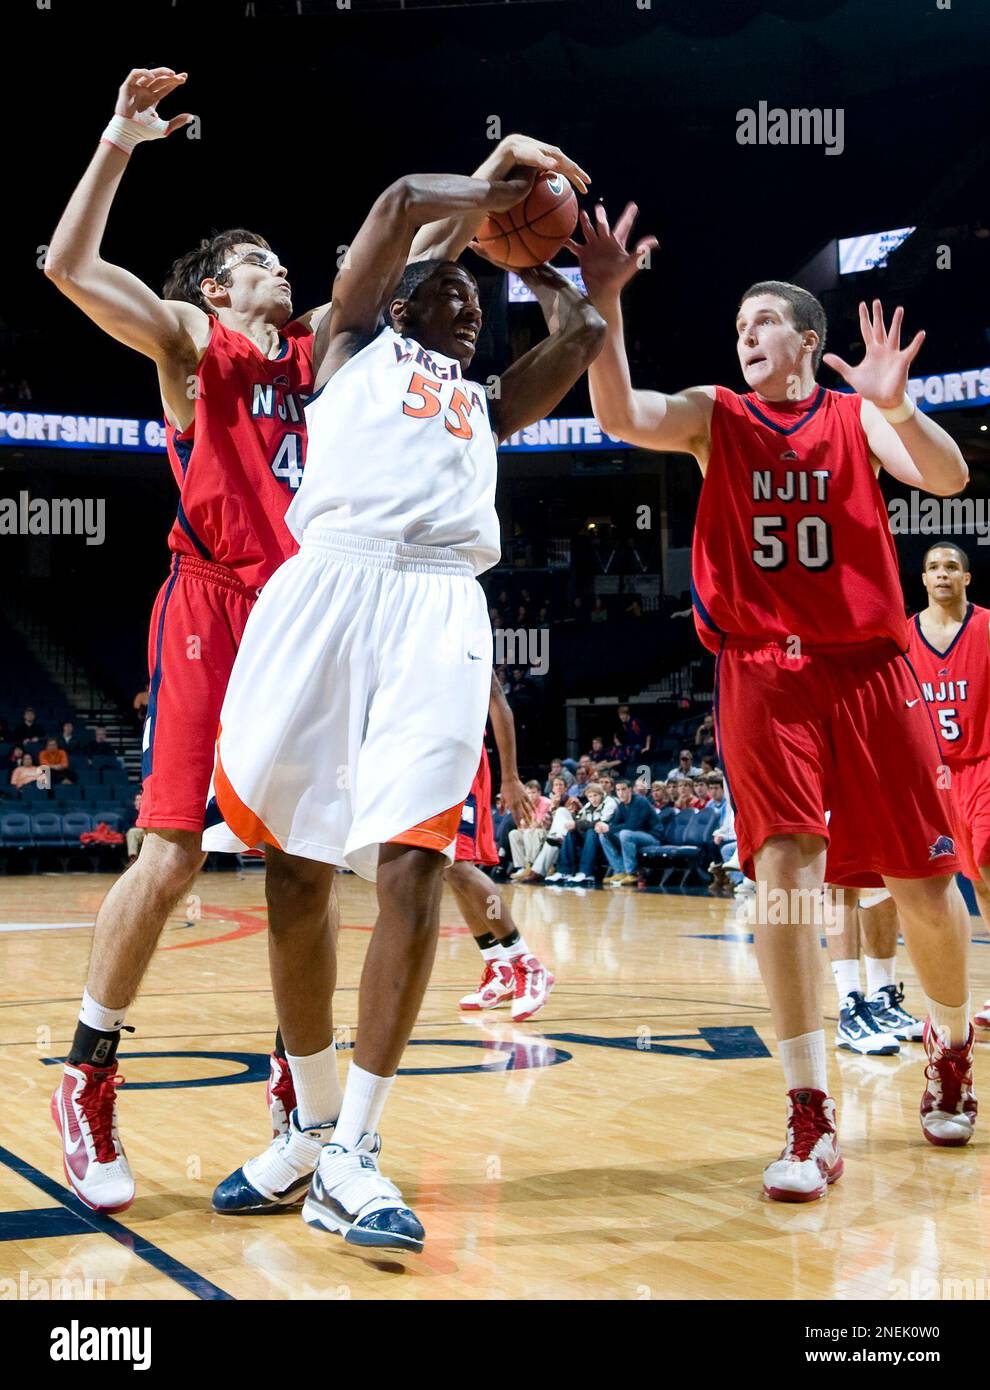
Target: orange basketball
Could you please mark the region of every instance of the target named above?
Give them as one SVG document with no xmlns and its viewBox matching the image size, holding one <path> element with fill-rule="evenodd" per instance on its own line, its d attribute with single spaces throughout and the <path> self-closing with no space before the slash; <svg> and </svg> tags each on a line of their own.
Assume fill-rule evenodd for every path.
<svg viewBox="0 0 990 1390">
<path fill-rule="evenodd" d="M 543 173 L 537 179 L 532 189 L 525 199 L 507 211 L 489 215 L 478 231 L 477 239 L 494 261 L 506 267 L 516 269 L 531 267 L 550 260 L 573 233 L 577 223 L 578 205 L 574 190 L 565 176 L 559 173 Z"/>
</svg>

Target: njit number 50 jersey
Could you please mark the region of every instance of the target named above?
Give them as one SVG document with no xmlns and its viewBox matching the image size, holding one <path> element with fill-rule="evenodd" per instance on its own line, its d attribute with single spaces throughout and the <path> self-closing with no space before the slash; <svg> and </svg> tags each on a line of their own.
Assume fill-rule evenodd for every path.
<svg viewBox="0 0 990 1390">
<path fill-rule="evenodd" d="M 171 551 L 199 556 L 230 568 L 246 587 L 259 589 L 296 547 L 283 518 L 302 479 L 306 442 L 306 428 L 302 400 L 312 389 L 312 333 L 296 321 L 282 329 L 280 353 L 274 358 L 265 358 L 252 340 L 214 320 L 209 342 L 196 374 L 197 396 L 193 423 L 182 432 L 167 428 L 167 449 L 180 494 L 177 518 L 168 539 Z"/>
<path fill-rule="evenodd" d="M 342 366 L 306 408 L 309 439 L 306 476 L 285 520 L 298 541 L 311 522 L 336 531 L 411 545 L 449 548 L 462 552 L 478 574 L 496 564 L 500 556 L 499 528 L 495 505 L 497 454 L 483 385 L 463 378 L 459 363 L 387 328 Z"/>
<path fill-rule="evenodd" d="M 911 620 L 908 656 L 920 681 L 923 695 L 930 707 L 946 762 L 952 764 L 990 758 L 990 610 L 969 603 L 958 633 L 944 652 L 940 652 L 926 640 L 918 614 Z"/>
<path fill-rule="evenodd" d="M 696 519 L 692 559 L 695 620 L 703 644 L 716 652 L 728 636 L 767 642 L 797 638 L 809 645 L 851 644 L 886 638 L 906 647 L 906 623 L 895 548 L 860 418 L 860 396 L 817 388 L 803 402 L 765 402 L 754 393 L 740 395 L 718 386 L 711 420 L 711 448 Z"/>
</svg>

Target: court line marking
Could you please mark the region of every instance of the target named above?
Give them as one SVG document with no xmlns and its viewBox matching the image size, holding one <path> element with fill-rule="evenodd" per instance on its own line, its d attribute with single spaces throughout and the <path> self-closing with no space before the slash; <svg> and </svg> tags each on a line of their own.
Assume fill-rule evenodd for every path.
<svg viewBox="0 0 990 1390">
<path fill-rule="evenodd" d="M 94 1233 L 107 1235 L 200 1300 L 209 1301 L 235 1301 L 233 1296 L 167 1253 L 145 1237 L 111 1217 L 99 1215 L 88 1208 L 69 1190 L 6 1148 L 0 1145 L 0 1162 L 18 1176 L 29 1182 L 83 1221 L 84 1225 Z M 0 1222 L 5 1213 L 0 1212 Z"/>
<path fill-rule="evenodd" d="M 52 930 L 69 930 L 95 927 L 95 922 L 61 922 L 51 923 L 39 922 L 37 923 L 6 923 L 0 924 L 0 933 L 7 933 Z"/>
</svg>

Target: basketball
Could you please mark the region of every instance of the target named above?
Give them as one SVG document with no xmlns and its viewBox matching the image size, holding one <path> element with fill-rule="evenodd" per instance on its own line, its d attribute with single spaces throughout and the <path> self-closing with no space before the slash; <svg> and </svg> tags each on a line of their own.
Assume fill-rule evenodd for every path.
<svg viewBox="0 0 990 1390">
<path fill-rule="evenodd" d="M 578 214 L 577 198 L 568 179 L 560 173 L 546 173 L 539 176 L 533 188 L 523 201 L 504 212 L 490 215 L 479 229 L 477 240 L 493 260 L 508 268 L 519 269 L 535 266 L 551 260 L 575 230 Z"/>
</svg>

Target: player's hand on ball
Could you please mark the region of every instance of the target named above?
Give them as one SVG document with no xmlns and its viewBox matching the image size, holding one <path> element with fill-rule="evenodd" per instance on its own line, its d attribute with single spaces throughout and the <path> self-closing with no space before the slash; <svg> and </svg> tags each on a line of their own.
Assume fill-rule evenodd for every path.
<svg viewBox="0 0 990 1390">
<path fill-rule="evenodd" d="M 611 229 L 602 204 L 596 206 L 594 223 L 583 210 L 580 214 L 579 223 L 584 239 L 583 243 L 572 239 L 565 243 L 578 259 L 586 288 L 591 299 L 620 291 L 642 266 L 644 254 L 659 246 L 658 240 L 652 236 L 642 237 L 631 250 L 626 246 L 638 212 L 637 204 L 629 202 Z"/>
<path fill-rule="evenodd" d="M 501 793 L 504 804 L 511 815 L 517 827 L 523 829 L 531 827 L 534 821 L 533 807 L 528 793 L 522 781 L 517 778 L 502 783 Z"/>
<path fill-rule="evenodd" d="M 894 310 L 889 329 L 885 327 L 882 305 L 879 299 L 874 299 L 872 317 L 864 301 L 859 304 L 860 325 L 866 350 L 863 360 L 854 368 L 835 354 L 825 353 L 822 361 L 836 372 L 862 397 L 882 409 L 893 409 L 902 403 L 907 387 L 910 366 L 925 340 L 925 331 L 919 331 L 905 349 L 900 347 L 900 335 L 903 318 L 903 308 L 899 306 Z"/>
<path fill-rule="evenodd" d="M 587 193 L 591 181 L 590 175 L 555 146 L 521 134 L 511 134 L 501 142 L 502 148 L 511 155 L 515 163 L 533 168 L 540 172 L 562 173 L 579 193 Z"/>
<path fill-rule="evenodd" d="M 520 166 L 510 171 L 510 176 L 504 180 L 490 180 L 490 193 L 485 205 L 488 212 L 503 212 L 521 202 L 533 188 L 537 175 L 537 170 L 531 167 Z"/>
<path fill-rule="evenodd" d="M 163 138 L 188 124 L 193 118 L 191 114 L 185 113 L 166 120 L 158 115 L 157 103 L 187 81 L 187 73 L 177 73 L 167 66 L 151 69 L 135 69 L 130 72 L 119 90 L 114 114 L 134 120 L 138 120 L 157 136 Z"/>
</svg>

